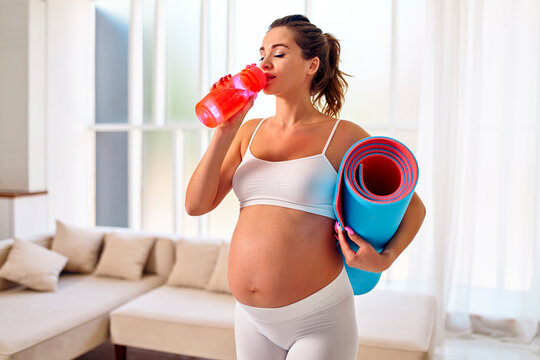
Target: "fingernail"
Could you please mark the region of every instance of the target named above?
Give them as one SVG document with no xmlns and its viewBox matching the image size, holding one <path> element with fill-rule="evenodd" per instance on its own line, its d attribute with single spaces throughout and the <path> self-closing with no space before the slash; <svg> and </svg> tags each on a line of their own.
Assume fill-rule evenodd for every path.
<svg viewBox="0 0 540 360">
<path fill-rule="evenodd" d="M 354 232 L 351 228 L 347 227 L 345 227 L 345 230 L 350 234 L 354 234 Z"/>
<path fill-rule="evenodd" d="M 334 228 L 337 233 L 339 231 L 338 227 L 339 229 L 338 222 L 335 222 L 335 224 Z"/>
</svg>

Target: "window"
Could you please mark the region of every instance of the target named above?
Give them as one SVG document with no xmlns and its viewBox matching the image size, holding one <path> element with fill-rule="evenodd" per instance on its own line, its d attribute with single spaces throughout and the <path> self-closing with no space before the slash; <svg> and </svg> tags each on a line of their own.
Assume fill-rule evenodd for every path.
<svg viewBox="0 0 540 360">
<path fill-rule="evenodd" d="M 342 70 L 352 75 L 341 118 L 357 122 L 372 134 L 394 136 L 415 150 L 418 111 L 420 56 L 419 46 L 424 15 L 422 1 L 354 1 L 284 0 L 274 1 L 271 8 L 254 16 L 254 2 L 249 0 L 224 1 L 214 0 L 183 1 L 137 0 L 98 0 L 96 4 L 96 175 L 96 225 L 123 226 L 183 234 L 231 238 L 239 211 L 238 201 L 232 191 L 212 213 L 199 217 L 191 217 L 184 213 L 184 193 L 190 177 L 209 142 L 211 131 L 200 124 L 194 113 L 194 106 L 216 80 L 228 73 L 236 73 L 249 63 L 257 62 L 260 43 L 270 23 L 276 18 L 295 13 L 306 13 L 313 22 L 339 39 L 342 46 Z M 274 98 L 260 94 L 249 117 L 268 116 L 274 112 Z"/>
</svg>

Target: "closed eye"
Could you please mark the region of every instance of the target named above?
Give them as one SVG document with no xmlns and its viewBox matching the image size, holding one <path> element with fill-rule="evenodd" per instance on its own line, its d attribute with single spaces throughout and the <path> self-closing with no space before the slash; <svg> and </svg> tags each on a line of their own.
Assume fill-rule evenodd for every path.
<svg viewBox="0 0 540 360">
<path fill-rule="evenodd" d="M 273 56 L 276 57 L 281 58 L 285 56 L 285 54 L 277 54 Z M 264 56 L 260 58 L 259 61 L 262 61 L 264 58 Z"/>
</svg>

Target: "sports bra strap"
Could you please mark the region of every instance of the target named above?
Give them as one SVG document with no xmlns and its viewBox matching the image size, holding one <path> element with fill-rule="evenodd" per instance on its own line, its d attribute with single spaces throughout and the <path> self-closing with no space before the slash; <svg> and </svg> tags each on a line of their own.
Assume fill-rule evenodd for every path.
<svg viewBox="0 0 540 360">
<path fill-rule="evenodd" d="M 337 119 L 337 120 L 328 138 L 324 148 L 322 152 L 322 154 L 325 154 L 327 149 L 334 134 L 340 119 Z M 255 129 L 250 139 L 250 141 L 247 148 L 250 149 L 251 144 L 256 133 L 263 122 L 267 118 L 263 118 L 258 124 Z"/>
<path fill-rule="evenodd" d="M 249 143 L 247 149 L 249 150 L 253 139 L 260 126 L 266 118 L 263 118 L 258 124 L 252 135 Z"/>
<path fill-rule="evenodd" d="M 340 120 L 341 119 L 337 119 L 337 120 L 332 130 L 332 131 L 329 136 L 325 146 L 323 150 L 322 154 L 325 154 L 328 147 L 336 129 L 337 129 L 337 126 Z"/>
</svg>

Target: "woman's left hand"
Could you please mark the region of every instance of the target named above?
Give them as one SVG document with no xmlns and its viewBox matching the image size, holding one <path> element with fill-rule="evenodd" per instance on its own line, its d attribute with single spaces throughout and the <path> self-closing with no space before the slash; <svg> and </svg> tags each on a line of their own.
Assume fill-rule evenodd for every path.
<svg viewBox="0 0 540 360">
<path fill-rule="evenodd" d="M 391 265 L 392 261 L 387 254 L 383 252 L 379 253 L 365 240 L 346 226 L 345 229 L 347 231 L 349 238 L 359 246 L 357 253 L 351 248 L 347 241 L 344 231 L 336 221 L 335 230 L 337 234 L 336 238 L 337 238 L 346 262 L 348 266 L 371 272 L 375 272 L 379 273 L 387 269 Z"/>
</svg>

